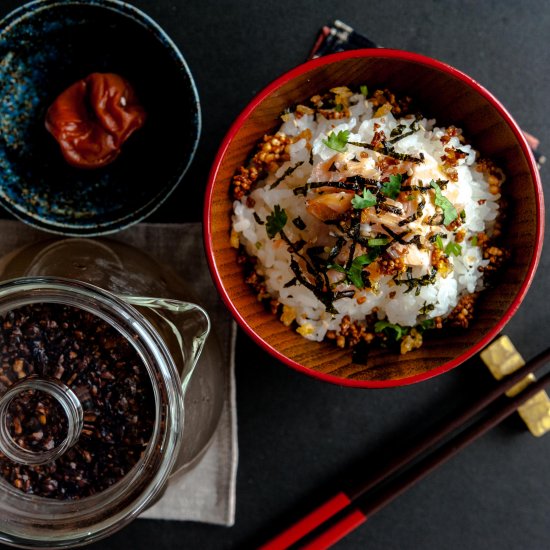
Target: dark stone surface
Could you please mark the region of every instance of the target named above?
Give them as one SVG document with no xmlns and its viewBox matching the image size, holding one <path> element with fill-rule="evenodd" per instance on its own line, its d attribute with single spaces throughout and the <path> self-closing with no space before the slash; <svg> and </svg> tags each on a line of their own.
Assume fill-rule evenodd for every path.
<svg viewBox="0 0 550 550">
<path fill-rule="evenodd" d="M 281 73 L 303 61 L 320 27 L 336 17 L 348 22 L 382 45 L 412 50 L 448 62 L 478 80 L 500 99 L 524 129 L 540 137 L 542 150 L 550 153 L 550 130 L 545 115 L 550 95 L 550 4 L 543 1 L 477 1 L 449 2 L 422 0 L 416 2 L 343 0 L 314 2 L 286 0 L 274 3 L 241 0 L 236 2 L 133 0 L 163 26 L 181 48 L 195 76 L 202 102 L 204 124 L 200 147 L 192 168 L 172 199 L 150 221 L 198 221 L 207 174 L 217 148 L 230 123 L 256 92 Z M 317 382 L 280 365 L 240 334 L 237 349 L 237 380 L 240 455 L 236 524 L 230 529 L 201 524 L 139 520 L 111 538 L 92 547 L 99 549 L 247 548 L 255 546 L 304 513 L 322 496 L 328 496 L 340 475 L 349 475 L 357 468 L 366 471 L 425 429 L 435 420 L 486 389 L 492 381 L 482 365 L 474 360 L 447 374 L 415 386 L 383 391 L 346 389 Z M 337 546 L 342 549 L 401 550 L 405 549 L 542 550 L 550 547 L 550 469 L 550 436 L 534 439 L 514 416 L 400 498 Z M 531 357 L 548 345 L 549 314 L 548 309 L 550 254 L 547 249 L 528 297 L 506 330 L 525 357 Z M 0 10 L 2 14 L 22 3 L 15 0 L 3 0 Z M 547 178 L 548 167 L 542 169 L 543 180 Z"/>
</svg>

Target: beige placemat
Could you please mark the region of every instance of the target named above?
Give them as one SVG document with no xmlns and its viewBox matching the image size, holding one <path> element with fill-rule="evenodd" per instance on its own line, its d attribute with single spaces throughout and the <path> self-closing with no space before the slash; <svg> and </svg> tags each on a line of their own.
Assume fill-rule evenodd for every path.
<svg viewBox="0 0 550 550">
<path fill-rule="evenodd" d="M 162 498 L 152 507 L 142 514 L 143 518 L 198 521 L 230 526 L 234 524 L 235 508 L 236 474 L 238 455 L 236 417 L 234 366 L 234 352 L 236 328 L 220 300 L 210 278 L 203 250 L 201 224 L 149 224 L 143 223 L 110 237 L 142 249 L 161 262 L 169 265 L 182 276 L 196 296 L 198 301 L 208 312 L 219 341 L 226 366 L 225 372 L 224 403 L 219 424 L 209 448 L 192 470 L 172 479 Z M 26 244 L 53 237 L 16 221 L 0 220 L 0 256 Z"/>
</svg>

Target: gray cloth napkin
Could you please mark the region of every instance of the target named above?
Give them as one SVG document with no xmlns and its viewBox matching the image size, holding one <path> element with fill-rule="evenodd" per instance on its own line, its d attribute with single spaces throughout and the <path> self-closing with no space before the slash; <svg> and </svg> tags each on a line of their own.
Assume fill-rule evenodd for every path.
<svg viewBox="0 0 550 550">
<path fill-rule="evenodd" d="M 159 261 L 172 267 L 182 277 L 196 297 L 198 303 L 206 309 L 211 318 L 213 330 L 219 342 L 225 368 L 224 402 L 219 423 L 207 450 L 191 470 L 173 477 L 161 499 L 140 516 L 151 519 L 192 520 L 229 526 L 234 524 L 235 508 L 236 474 L 238 456 L 236 418 L 234 363 L 234 353 L 236 328 L 220 300 L 210 278 L 203 249 L 201 224 L 149 224 L 143 223 L 110 237 L 142 249 Z M 33 229 L 16 221 L 0 220 L 0 257 L 17 248 L 52 236 Z"/>
</svg>

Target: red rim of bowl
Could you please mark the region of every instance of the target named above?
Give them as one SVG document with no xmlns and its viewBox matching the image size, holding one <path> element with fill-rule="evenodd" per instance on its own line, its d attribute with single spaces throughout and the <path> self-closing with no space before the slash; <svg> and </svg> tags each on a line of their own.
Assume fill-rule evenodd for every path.
<svg viewBox="0 0 550 550">
<path fill-rule="evenodd" d="M 502 330 L 518 309 L 530 286 L 537 268 L 541 253 L 544 231 L 544 211 L 543 194 L 540 176 L 533 154 L 520 128 L 505 107 L 487 90 L 472 78 L 451 66 L 431 58 L 407 51 L 388 49 L 363 49 L 337 53 L 318 58 L 304 63 L 287 72 L 272 82 L 253 98 L 233 123 L 222 142 L 209 175 L 204 204 L 204 239 L 208 263 L 214 282 L 225 304 L 241 327 L 251 338 L 265 350 L 280 361 L 300 372 L 317 379 L 339 385 L 366 388 L 385 388 L 403 386 L 426 380 L 448 371 L 466 361 L 484 348 Z M 214 260 L 211 229 L 211 204 L 214 186 L 221 162 L 229 145 L 244 122 L 258 105 L 269 95 L 290 80 L 320 66 L 328 65 L 344 59 L 365 57 L 396 58 L 429 66 L 446 73 L 466 83 L 492 104 L 515 134 L 528 163 L 535 187 L 536 203 L 536 211 L 538 222 L 535 246 L 527 274 L 519 291 L 508 309 L 499 321 L 482 340 L 454 359 L 424 373 L 396 380 L 364 380 L 344 379 L 336 376 L 315 371 L 296 362 L 281 353 L 265 341 L 251 328 L 232 302 L 226 291 Z"/>
</svg>

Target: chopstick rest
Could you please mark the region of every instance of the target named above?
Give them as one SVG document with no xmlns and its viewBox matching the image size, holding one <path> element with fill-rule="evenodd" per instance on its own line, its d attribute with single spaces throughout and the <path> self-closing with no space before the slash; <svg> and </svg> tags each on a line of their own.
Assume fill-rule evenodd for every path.
<svg viewBox="0 0 550 550">
<path fill-rule="evenodd" d="M 485 349 L 479 356 L 497 381 L 521 368 L 526 363 L 521 355 L 515 348 L 509 337 L 503 335 Z M 542 390 L 522 405 L 518 407 L 517 411 L 533 436 L 540 437 L 550 430 L 550 399 L 546 391 Z M 511 398 L 524 390 L 527 386 L 536 381 L 536 377 L 531 373 L 507 391 L 506 395 Z"/>
</svg>

